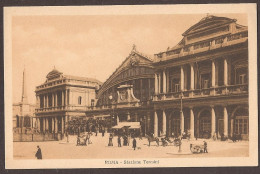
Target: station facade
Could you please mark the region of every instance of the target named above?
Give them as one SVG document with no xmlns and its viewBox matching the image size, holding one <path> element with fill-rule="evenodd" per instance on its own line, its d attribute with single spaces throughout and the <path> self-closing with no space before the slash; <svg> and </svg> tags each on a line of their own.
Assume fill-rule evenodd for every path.
<svg viewBox="0 0 260 174">
<path fill-rule="evenodd" d="M 139 129 L 142 135 L 144 135 L 151 131 L 151 118 L 153 113 L 153 109 L 152 98 L 154 94 L 154 73 L 153 60 L 149 57 L 140 52 L 137 51 L 135 45 L 129 55 L 101 87 L 97 95 L 97 102 L 95 108 L 89 108 L 86 113 L 87 116 L 109 115 L 110 113 L 112 120 L 111 127 L 118 125 L 119 122 L 125 122 L 124 125 L 130 128 Z M 139 122 L 139 127 L 135 123 Z M 134 123 L 135 127 L 132 127 Z M 130 124 L 125 124 L 128 122 Z"/>
<path fill-rule="evenodd" d="M 178 134 L 186 130 L 190 130 L 191 137 L 204 138 L 208 138 L 214 135 L 229 137 L 240 133 L 243 139 L 248 139 L 249 124 L 248 103 L 248 32 L 247 27 L 236 24 L 236 20 L 222 17 L 211 16 L 207 16 L 183 33 L 183 39 L 175 47 L 167 49 L 167 51 L 156 54 L 154 62 L 155 72 L 155 93 L 153 102 L 154 104 L 154 131 L 157 136 L 160 131 L 169 135 L 173 133 Z"/>
<path fill-rule="evenodd" d="M 111 115 L 111 127 L 116 126 L 120 122 L 139 122 L 141 132 L 143 136 L 152 133 L 156 136 L 166 136 L 178 135 L 188 130 L 193 138 L 209 138 L 214 135 L 229 137 L 239 133 L 247 141 L 249 133 L 248 90 L 248 27 L 237 24 L 235 19 L 213 16 L 207 16 L 191 27 L 183 33 L 183 39 L 175 46 L 156 54 L 152 57 L 139 52 L 134 45 L 129 55 L 107 80 L 102 84 L 95 80 L 91 82 L 82 79 L 79 84 L 75 84 L 77 80 L 72 83 L 72 79 L 55 70 L 48 74 L 46 82 L 36 88 L 38 107 L 36 114 L 41 130 L 45 129 L 64 132 L 64 125 L 69 115 L 81 116 L 89 118 L 98 117 L 104 115 Z M 86 103 L 78 105 L 79 94 L 84 94 L 82 100 Z M 93 101 L 94 105 L 89 104 Z"/>
</svg>

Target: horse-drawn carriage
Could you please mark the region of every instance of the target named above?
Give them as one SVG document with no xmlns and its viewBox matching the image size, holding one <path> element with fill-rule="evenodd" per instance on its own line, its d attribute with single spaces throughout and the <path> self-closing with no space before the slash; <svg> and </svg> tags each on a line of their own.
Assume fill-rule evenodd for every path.
<svg viewBox="0 0 260 174">
<path fill-rule="evenodd" d="M 172 140 L 168 137 L 163 137 L 165 138 L 161 138 L 162 144 L 162 146 L 168 146 L 169 144 L 173 144 L 175 146 L 180 146 L 181 144 L 181 139 L 179 138 L 175 138 Z"/>
<path fill-rule="evenodd" d="M 242 141 L 242 135 L 240 134 L 233 134 L 233 137 L 232 135 L 231 139 L 233 142 L 239 141 Z"/>
<path fill-rule="evenodd" d="M 173 144 L 175 146 L 179 146 L 181 143 L 181 138 L 175 138 L 171 140 L 170 138 L 165 136 L 166 137 L 158 138 L 160 137 L 155 137 L 152 135 L 148 136 L 150 135 L 145 136 L 147 137 L 149 144 L 150 147 L 151 142 L 155 141 L 158 147 L 161 140 L 162 144 L 162 146 L 168 146 L 169 144 Z"/>
<path fill-rule="evenodd" d="M 204 146 L 205 148 L 204 144 L 200 145 L 196 144 L 190 144 L 190 148 L 191 152 L 195 154 L 202 153 L 204 152 Z"/>
<path fill-rule="evenodd" d="M 159 138 L 157 137 L 147 135 L 146 137 L 147 137 L 149 144 L 150 147 L 150 143 L 154 141 L 156 142 L 157 146 L 159 146 Z"/>
<path fill-rule="evenodd" d="M 84 145 L 91 144 L 90 138 L 91 134 L 86 132 L 81 136 L 78 136 L 77 139 L 77 145 Z"/>
<path fill-rule="evenodd" d="M 190 132 L 186 132 L 188 133 L 184 132 L 181 137 L 181 139 L 186 139 L 190 140 L 190 134 L 191 136 Z"/>
</svg>

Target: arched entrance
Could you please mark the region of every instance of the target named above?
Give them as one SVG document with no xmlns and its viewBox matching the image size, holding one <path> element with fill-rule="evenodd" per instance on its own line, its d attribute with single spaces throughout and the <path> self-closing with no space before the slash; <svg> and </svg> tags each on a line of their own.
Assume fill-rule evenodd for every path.
<svg viewBox="0 0 260 174">
<path fill-rule="evenodd" d="M 235 109 L 232 115 L 232 118 L 231 125 L 233 121 L 233 134 L 240 135 L 240 133 L 243 140 L 248 140 L 249 136 L 249 119 L 248 108 L 244 107 L 239 107 Z"/>
<path fill-rule="evenodd" d="M 199 138 L 210 138 L 211 132 L 211 114 L 209 110 L 203 110 L 199 115 Z"/>
<path fill-rule="evenodd" d="M 180 112 L 176 111 L 172 113 L 171 118 L 171 133 L 174 133 L 174 136 L 179 136 L 180 134 Z"/>
</svg>

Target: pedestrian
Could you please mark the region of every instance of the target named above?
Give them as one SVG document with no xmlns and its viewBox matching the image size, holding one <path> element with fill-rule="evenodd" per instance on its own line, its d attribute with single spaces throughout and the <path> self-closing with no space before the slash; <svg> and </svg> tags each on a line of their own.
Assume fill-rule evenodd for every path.
<svg viewBox="0 0 260 174">
<path fill-rule="evenodd" d="M 113 136 L 110 132 L 109 141 L 108 147 L 109 146 L 113 146 L 113 141 L 112 143 Z"/>
<path fill-rule="evenodd" d="M 122 137 L 118 136 L 118 147 L 121 147 L 121 138 Z"/>
<path fill-rule="evenodd" d="M 41 150 L 39 146 L 37 146 L 38 149 L 35 155 L 36 158 L 38 159 L 42 159 L 42 154 Z"/>
<path fill-rule="evenodd" d="M 127 146 L 129 146 L 131 138 L 131 134 L 130 133 L 127 137 Z"/>
<path fill-rule="evenodd" d="M 126 134 L 123 136 L 123 145 L 126 146 L 127 146 L 128 142 L 128 138 Z"/>
<path fill-rule="evenodd" d="M 133 142 L 133 147 L 135 151 L 136 148 L 136 139 L 134 137 Z"/>
<path fill-rule="evenodd" d="M 68 131 L 66 131 L 67 143 L 69 142 L 69 136 Z"/>
<path fill-rule="evenodd" d="M 98 132 L 97 128 L 95 128 L 95 134 L 96 132 L 95 136 L 97 136 Z"/>
<path fill-rule="evenodd" d="M 80 127 L 78 127 L 78 137 L 80 137 Z"/>
<path fill-rule="evenodd" d="M 102 133 L 102 137 L 104 137 L 105 131 L 103 128 Z"/>
<path fill-rule="evenodd" d="M 207 148 L 207 143 L 208 142 L 204 141 L 204 153 L 208 153 Z"/>
</svg>

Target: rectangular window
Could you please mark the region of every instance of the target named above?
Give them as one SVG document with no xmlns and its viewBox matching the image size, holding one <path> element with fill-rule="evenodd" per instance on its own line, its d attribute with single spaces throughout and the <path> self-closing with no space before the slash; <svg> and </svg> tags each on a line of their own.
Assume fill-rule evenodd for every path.
<svg viewBox="0 0 260 174">
<path fill-rule="evenodd" d="M 245 84 L 246 82 L 246 74 L 241 74 L 239 77 L 239 84 Z"/>
<path fill-rule="evenodd" d="M 179 85 L 180 87 L 179 83 L 180 79 L 176 78 L 172 78 L 170 84 L 170 91 L 173 92 L 179 92 L 180 88 Z"/>
<path fill-rule="evenodd" d="M 211 83 L 210 77 L 211 79 L 210 73 L 206 73 L 208 74 L 201 74 L 201 87 L 202 89 L 206 89 L 210 87 L 210 81 Z"/>
<path fill-rule="evenodd" d="M 248 68 L 246 67 L 240 67 L 242 68 L 238 68 L 235 70 L 236 72 L 235 71 L 236 75 L 236 84 L 247 84 L 248 82 L 247 78 L 249 77 L 247 77 L 248 73 Z"/>
<path fill-rule="evenodd" d="M 82 101 L 82 97 L 80 95 L 78 98 L 78 104 L 81 105 Z"/>
<path fill-rule="evenodd" d="M 175 92 L 179 92 L 179 84 L 175 84 Z"/>
<path fill-rule="evenodd" d="M 242 117 L 235 119 L 235 134 L 248 134 L 248 118 Z"/>
<path fill-rule="evenodd" d="M 209 86 L 209 80 L 204 80 L 203 88 L 208 88 Z"/>
</svg>

